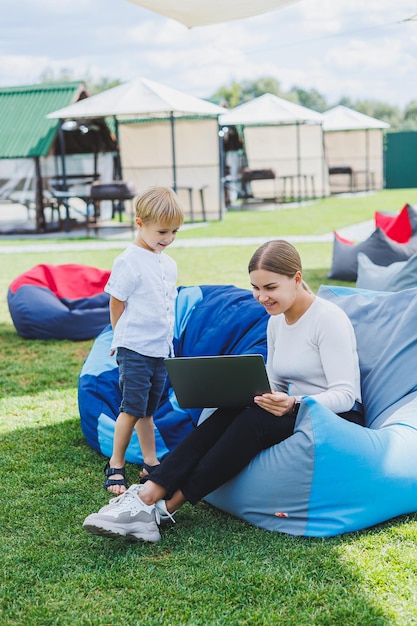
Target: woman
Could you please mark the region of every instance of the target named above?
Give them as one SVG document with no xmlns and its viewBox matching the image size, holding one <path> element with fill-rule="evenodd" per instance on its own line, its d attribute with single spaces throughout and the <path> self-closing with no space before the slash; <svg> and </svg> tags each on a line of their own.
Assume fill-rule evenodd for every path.
<svg viewBox="0 0 417 626">
<path fill-rule="evenodd" d="M 168 455 L 143 484 L 131 486 L 123 495 L 113 499 L 97 513 L 87 516 L 83 526 L 88 532 L 109 537 L 124 536 L 129 540 L 154 542 L 160 539 L 158 524 L 160 520 L 170 518 L 187 501 L 194 504 L 235 476 L 262 450 L 281 442 L 293 433 L 300 400 L 303 395 L 309 395 L 345 419 L 363 424 L 361 401 L 359 365 L 354 332 L 349 318 L 338 306 L 314 295 L 302 279 L 301 259 L 295 248 L 286 241 L 276 240 L 262 245 L 253 255 L 248 268 L 254 296 L 270 315 L 267 332 L 267 369 L 273 391 L 256 397 L 252 406 L 233 409 L 218 409 L 192 432 Z"/>
</svg>

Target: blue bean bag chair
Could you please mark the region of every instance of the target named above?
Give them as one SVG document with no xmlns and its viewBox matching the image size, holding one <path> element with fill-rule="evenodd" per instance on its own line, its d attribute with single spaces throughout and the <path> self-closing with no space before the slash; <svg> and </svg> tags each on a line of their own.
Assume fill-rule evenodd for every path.
<svg viewBox="0 0 417 626">
<path fill-rule="evenodd" d="M 95 338 L 110 321 L 109 308 L 109 296 L 103 289 L 111 272 L 88 266 L 75 264 L 55 265 L 39 264 L 16 278 L 9 287 L 7 297 L 9 311 L 17 333 L 24 338 L 31 339 L 85 340 Z"/>
<path fill-rule="evenodd" d="M 358 253 L 358 272 L 356 284 L 356 288 L 380 291 L 388 291 L 392 292 L 417 287 L 417 252 L 406 261 L 399 261 L 386 266 L 382 266 L 375 264 L 363 253 Z"/>
<path fill-rule="evenodd" d="M 262 452 L 236 477 L 208 496 L 206 500 L 213 505 L 264 529 L 295 535 L 326 537 L 366 528 L 400 515 L 417 511 L 417 465 L 416 461 L 417 439 L 417 288 L 394 293 L 382 293 L 350 288 L 321 286 L 319 295 L 338 304 L 349 316 L 356 331 L 360 363 L 363 399 L 366 412 L 366 428 L 343 420 L 308 396 L 302 399 L 294 434 L 286 440 Z"/>
<path fill-rule="evenodd" d="M 175 313 L 174 348 L 176 356 L 188 356 L 226 354 L 259 353 L 266 357 L 266 327 L 268 315 L 254 299 L 251 291 L 231 286 L 214 285 L 216 286 L 179 287 Z M 108 325 L 96 339 L 81 371 L 78 389 L 78 399 L 82 430 L 89 446 L 107 457 L 111 457 L 115 424 L 121 399 L 118 381 L 118 368 L 115 357 L 109 355 L 112 338 L 112 329 Z M 202 409 L 180 409 L 168 379 L 159 408 L 154 415 L 157 455 L 160 459 L 177 445 L 186 434 L 196 426 Z M 126 460 L 132 463 L 143 464 L 143 457 L 135 432 L 127 449 Z"/>
</svg>

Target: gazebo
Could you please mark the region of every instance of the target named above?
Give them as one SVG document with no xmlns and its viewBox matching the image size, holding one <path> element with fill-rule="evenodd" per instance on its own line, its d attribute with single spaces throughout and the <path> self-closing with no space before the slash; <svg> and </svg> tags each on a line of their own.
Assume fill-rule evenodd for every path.
<svg viewBox="0 0 417 626">
<path fill-rule="evenodd" d="M 102 152 L 117 152 L 117 144 L 104 120 L 91 120 L 87 126 L 79 126 L 69 133 L 63 131 L 57 120 L 45 118 L 47 114 L 56 108 L 80 101 L 88 97 L 84 83 L 70 82 L 0 88 L 0 118 L 3 122 L 0 126 L 0 201 L 20 202 L 36 209 L 36 232 L 43 232 L 49 228 L 45 214 L 45 206 L 51 201 L 50 186 L 51 180 L 60 176 L 59 157 L 64 149 L 66 155 L 92 155 L 88 175 L 92 180 L 98 177 L 98 154 Z M 76 165 L 81 167 L 79 158 Z"/>
<path fill-rule="evenodd" d="M 375 190 L 384 188 L 384 162 L 383 158 L 384 150 L 383 144 L 384 138 L 384 131 L 389 128 L 389 124 L 339 104 L 323 114 L 323 125 L 326 153 L 329 169 L 330 184 L 332 193 L 347 191 L 351 192 Z"/>
<path fill-rule="evenodd" d="M 185 194 L 191 219 L 194 212 L 194 195 L 198 196 L 203 216 L 222 216 L 222 208 L 218 116 L 226 110 L 219 106 L 144 78 L 138 78 L 71 105 L 48 114 L 49 119 L 61 119 L 61 125 L 69 121 L 86 120 L 93 118 L 114 118 L 120 146 L 123 176 L 134 184 L 137 189 L 154 184 L 172 186 L 177 192 Z"/>
<path fill-rule="evenodd" d="M 255 179 L 251 184 L 256 198 L 268 195 L 287 197 L 298 200 L 329 195 L 327 169 L 325 160 L 322 125 L 323 119 L 321 114 L 269 93 L 267 93 L 235 108 L 220 116 L 220 122 L 223 127 L 231 125 L 243 127 L 245 150 L 249 167 L 254 170 L 274 173 L 266 176 L 267 180 Z M 284 189 L 276 189 L 279 183 Z"/>
</svg>

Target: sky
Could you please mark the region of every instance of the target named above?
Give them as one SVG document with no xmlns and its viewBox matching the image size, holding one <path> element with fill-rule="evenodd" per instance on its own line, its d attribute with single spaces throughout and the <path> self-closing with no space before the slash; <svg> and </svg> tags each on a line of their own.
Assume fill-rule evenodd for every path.
<svg viewBox="0 0 417 626">
<path fill-rule="evenodd" d="M 124 82 L 139 77 L 148 78 L 200 98 L 209 98 L 218 88 L 233 83 L 265 77 L 275 77 L 285 92 L 296 86 L 307 90 L 314 89 L 324 96 L 329 106 L 334 106 L 342 96 L 352 101 L 366 99 L 382 101 L 402 108 L 417 97 L 417 0 L 301 0 L 283 8 L 257 17 L 189 29 L 180 23 L 147 10 L 127 0 L 0 0 L 0 87 L 38 83 L 44 71 L 57 76 L 66 69 L 73 79 L 98 82 L 103 78 Z"/>
</svg>

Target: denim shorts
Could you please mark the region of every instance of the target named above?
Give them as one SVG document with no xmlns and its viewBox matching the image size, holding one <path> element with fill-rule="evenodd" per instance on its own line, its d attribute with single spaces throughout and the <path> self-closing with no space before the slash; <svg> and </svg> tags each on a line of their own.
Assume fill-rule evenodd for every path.
<svg viewBox="0 0 417 626">
<path fill-rule="evenodd" d="M 117 348 L 117 362 L 119 366 L 119 384 L 122 395 L 122 399 L 120 407 L 120 412 L 124 412 L 137 418 L 142 418 L 146 416 L 152 416 L 155 412 L 159 404 L 165 385 L 167 374 L 163 358 L 145 356 L 123 347 Z"/>
</svg>

